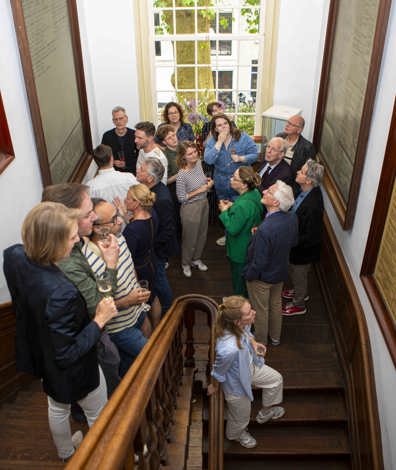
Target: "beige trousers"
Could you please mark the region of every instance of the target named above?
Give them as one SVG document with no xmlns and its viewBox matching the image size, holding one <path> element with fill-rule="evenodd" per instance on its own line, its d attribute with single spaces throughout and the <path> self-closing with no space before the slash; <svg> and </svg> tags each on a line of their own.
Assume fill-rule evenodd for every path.
<svg viewBox="0 0 396 470">
<path fill-rule="evenodd" d="M 265 364 L 261 367 L 257 367 L 251 364 L 252 382 L 252 386 L 258 388 L 262 388 L 262 406 L 265 408 L 281 403 L 283 399 L 283 379 L 280 373 Z M 251 400 L 246 396 L 225 395 L 227 406 L 227 414 L 226 437 L 231 440 L 238 439 L 243 431 L 249 425 L 251 410 Z"/>
<path fill-rule="evenodd" d="M 250 301 L 256 313 L 256 319 L 254 324 L 256 340 L 264 344 L 268 343 L 268 336 L 275 341 L 280 341 L 282 322 L 282 312 L 281 295 L 283 286 L 283 282 L 275 284 L 271 284 L 261 281 L 255 280 L 246 282 Z"/>
<path fill-rule="evenodd" d="M 209 208 L 207 198 L 196 201 L 192 203 L 181 205 L 180 214 L 182 226 L 182 265 L 191 265 L 191 262 L 196 260 L 201 259 L 202 253 L 206 243 L 208 226 L 208 220 Z"/>
</svg>

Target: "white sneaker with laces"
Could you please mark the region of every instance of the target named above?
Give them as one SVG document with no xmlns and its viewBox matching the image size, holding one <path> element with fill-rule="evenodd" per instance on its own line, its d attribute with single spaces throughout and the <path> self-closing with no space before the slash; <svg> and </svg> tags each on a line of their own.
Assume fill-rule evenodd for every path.
<svg viewBox="0 0 396 470">
<path fill-rule="evenodd" d="M 246 430 L 243 430 L 238 440 L 237 438 L 237 440 L 240 444 L 240 445 L 246 448 L 253 448 L 257 446 L 257 442 L 255 438 Z"/>
<path fill-rule="evenodd" d="M 182 269 L 184 276 L 190 278 L 192 276 L 191 267 L 187 265 L 182 265 Z"/>
<path fill-rule="evenodd" d="M 201 271 L 207 271 L 208 269 L 208 267 L 202 262 L 203 261 L 199 259 L 197 260 L 192 261 L 191 265 L 194 267 L 198 268 Z"/>
<path fill-rule="evenodd" d="M 73 446 L 75 450 L 79 447 L 83 439 L 83 435 L 82 431 L 78 430 L 73 434 L 71 438 Z M 74 455 L 75 451 L 70 455 L 70 456 L 65 458 L 61 458 L 61 460 L 63 463 L 67 463 L 72 457 Z"/>
<path fill-rule="evenodd" d="M 268 409 L 261 409 L 258 413 L 256 417 L 256 422 L 260 424 L 263 424 L 271 420 L 275 420 L 280 418 L 285 415 L 285 410 L 283 407 L 279 406 L 275 406 Z"/>
</svg>

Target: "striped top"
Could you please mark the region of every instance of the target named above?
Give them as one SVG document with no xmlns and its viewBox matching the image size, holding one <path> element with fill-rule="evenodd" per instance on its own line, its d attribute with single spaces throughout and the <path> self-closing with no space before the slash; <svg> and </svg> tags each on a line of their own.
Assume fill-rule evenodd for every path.
<svg viewBox="0 0 396 470">
<path fill-rule="evenodd" d="M 186 168 L 184 169 L 180 169 L 177 175 L 176 184 L 176 192 L 179 202 L 183 204 L 189 204 L 196 201 L 205 199 L 207 196 L 207 191 L 200 193 L 193 197 L 187 200 L 187 194 L 199 188 L 207 183 L 207 178 L 204 173 L 202 168 L 202 164 L 200 160 L 198 160 L 194 168 L 190 170 Z"/>
<path fill-rule="evenodd" d="M 118 300 L 126 296 L 134 289 L 139 287 L 131 254 L 128 248 L 124 237 L 120 235 L 117 237 L 120 250 L 119 253 L 119 258 L 117 266 L 117 287 L 114 293 L 114 299 Z M 118 308 L 118 314 L 109 321 L 105 327 L 108 333 L 115 333 L 134 326 L 145 307 L 140 304 L 121 308 Z M 83 246 L 82 251 L 96 277 L 104 273 L 106 265 L 102 258 L 100 250 L 93 242 L 90 241 Z"/>
</svg>

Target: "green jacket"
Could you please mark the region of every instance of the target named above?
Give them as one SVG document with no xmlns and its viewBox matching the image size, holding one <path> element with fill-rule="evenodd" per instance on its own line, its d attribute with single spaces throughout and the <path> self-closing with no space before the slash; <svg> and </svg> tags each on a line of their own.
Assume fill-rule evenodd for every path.
<svg viewBox="0 0 396 470">
<path fill-rule="evenodd" d="M 238 263 L 245 263 L 247 259 L 247 249 L 252 237 L 251 230 L 253 227 L 258 226 L 262 222 L 263 208 L 261 201 L 261 194 L 256 188 L 243 194 L 238 197 L 229 209 L 221 213 L 219 217 L 226 229 L 226 245 L 227 255 L 231 261 Z"/>
<path fill-rule="evenodd" d="M 90 316 L 94 317 L 97 305 L 103 297 L 98 291 L 97 289 L 95 276 L 87 260 L 81 250 L 81 242 L 75 244 L 69 257 L 59 262 L 58 267 L 63 271 L 66 276 L 76 287 L 80 292 L 86 303 L 87 309 Z M 115 291 L 117 283 L 117 270 L 107 269 L 111 275 L 113 288 L 113 292 Z"/>
</svg>

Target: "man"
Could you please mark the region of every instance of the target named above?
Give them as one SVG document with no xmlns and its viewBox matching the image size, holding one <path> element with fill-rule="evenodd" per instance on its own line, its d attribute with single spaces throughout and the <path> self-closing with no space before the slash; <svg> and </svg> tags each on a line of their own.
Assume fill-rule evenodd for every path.
<svg viewBox="0 0 396 470">
<path fill-rule="evenodd" d="M 316 155 L 316 150 L 312 143 L 310 142 L 301 135 L 305 125 L 305 121 L 303 117 L 299 115 L 294 115 L 289 118 L 285 125 L 284 131 L 277 136 L 285 139 L 289 147 L 286 153 L 285 158 L 286 162 L 290 164 L 292 172 L 293 182 L 295 178 L 298 171 L 308 159 L 315 159 Z M 293 184 L 293 189 L 298 191 L 298 185 L 294 183 Z"/>
<path fill-rule="evenodd" d="M 296 181 L 301 189 L 291 210 L 298 216 L 299 229 L 298 242 L 297 246 L 293 247 L 290 253 L 289 278 L 294 289 L 287 289 L 282 292 L 282 297 L 290 302 L 283 307 L 282 312 L 284 316 L 291 316 L 305 314 L 306 310 L 305 302 L 308 298 L 307 293 L 307 282 L 309 269 L 312 263 L 319 261 L 320 256 L 321 242 L 323 227 L 323 200 L 320 185 L 323 177 L 324 169 L 322 165 L 310 159 L 297 172 Z"/>
<path fill-rule="evenodd" d="M 86 183 L 90 190 L 90 196 L 104 199 L 109 202 L 113 202 L 116 197 L 123 201 L 125 199 L 127 192 L 131 186 L 138 184 L 136 178 L 132 173 L 115 171 L 113 164 L 114 164 L 114 159 L 111 147 L 103 144 L 102 144 L 94 149 L 93 154 L 94 160 L 98 167 L 98 175 Z"/>
<path fill-rule="evenodd" d="M 115 159 L 114 160 L 114 166 L 116 170 L 136 174 L 137 150 L 135 144 L 135 134 L 134 130 L 127 127 L 128 117 L 124 108 L 120 106 L 116 106 L 112 111 L 112 118 L 115 128 L 108 131 L 103 134 L 102 141 L 101 143 L 110 146 Z"/>
<path fill-rule="evenodd" d="M 274 184 L 278 179 L 284 181 L 286 184 L 291 185 L 293 180 L 290 166 L 285 162 L 284 158 L 288 147 L 286 141 L 279 137 L 274 137 L 267 144 L 265 152 L 265 161 L 262 165 L 258 173 L 261 178 L 260 189 L 261 192 Z"/>
<path fill-rule="evenodd" d="M 93 225 L 93 231 L 90 237 L 90 241 L 83 246 L 82 251 L 96 277 L 100 277 L 107 268 L 100 247 L 100 241 L 106 233 L 111 233 L 116 236 L 119 247 L 119 255 L 117 267 L 117 285 L 113 295 L 118 311 L 117 316 L 106 325 L 106 330 L 119 351 L 121 360 L 120 365 L 120 374 L 122 378 L 146 343 L 151 330 L 146 314 L 148 304 L 144 304 L 150 298 L 150 291 L 141 289 L 137 280 L 133 260 L 124 238 L 121 234 L 122 221 L 115 206 L 104 200 L 94 198 L 93 201 L 95 213 L 97 217 Z"/>
<path fill-rule="evenodd" d="M 280 344 L 281 329 L 282 325 L 281 296 L 283 284 L 287 277 L 288 265 L 290 249 L 297 244 L 298 236 L 298 223 L 296 214 L 288 211 L 294 202 L 292 188 L 279 180 L 263 192 L 262 203 L 267 209 L 266 217 L 257 230 L 248 249 L 248 261 L 244 272 L 250 301 L 257 314 L 255 325 L 255 334 L 258 341 L 267 344 L 269 338 L 271 345 L 276 346 Z"/>
<path fill-rule="evenodd" d="M 158 233 L 155 239 L 154 249 L 158 260 L 153 292 L 159 297 L 162 308 L 162 315 L 170 308 L 173 299 L 173 295 L 166 275 L 165 265 L 169 257 L 174 256 L 178 251 L 178 244 L 176 234 L 176 220 L 174 206 L 169 190 L 161 181 L 163 176 L 164 168 L 159 160 L 151 157 L 146 159 L 138 168 L 137 173 L 137 179 L 157 195 L 154 207 L 159 219 Z"/>
<path fill-rule="evenodd" d="M 92 316 L 102 296 L 97 289 L 95 276 L 82 252 L 83 238 L 90 235 L 97 217 L 93 210 L 93 205 L 88 193 L 89 187 L 78 183 L 61 183 L 44 188 L 42 201 L 49 201 L 61 203 L 70 208 L 80 209 L 81 215 L 78 221 L 78 234 L 81 242 L 74 244 L 70 257 L 60 262 L 59 267 L 69 279 L 78 289 L 86 302 L 88 313 Z M 98 344 L 98 359 L 106 379 L 108 393 L 109 397 L 120 381 L 119 372 L 119 355 L 117 349 L 110 339 L 107 333 L 103 332 Z M 117 283 L 117 268 L 119 248 L 116 238 L 112 236 L 109 244 L 100 244 L 100 249 L 106 264 L 106 270 L 111 280 L 113 292 L 115 291 Z"/>
<path fill-rule="evenodd" d="M 176 193 L 176 179 L 178 171 L 176 160 L 176 148 L 178 144 L 178 140 L 175 129 L 172 125 L 164 124 L 157 129 L 156 136 L 162 148 L 168 162 L 168 172 L 167 185 L 172 197 L 175 209 L 178 237 L 181 238 L 181 224 L 179 212 L 180 212 L 180 205 Z"/>
<path fill-rule="evenodd" d="M 164 173 L 162 179 L 162 183 L 167 184 L 168 162 L 164 154 L 155 142 L 154 138 L 155 134 L 155 126 L 150 122 L 146 121 L 144 122 L 140 122 L 136 124 L 135 138 L 135 142 L 139 152 L 137 163 L 137 168 L 139 168 L 144 161 L 148 158 L 152 157 L 158 159 L 162 164 L 164 168 Z"/>
</svg>

